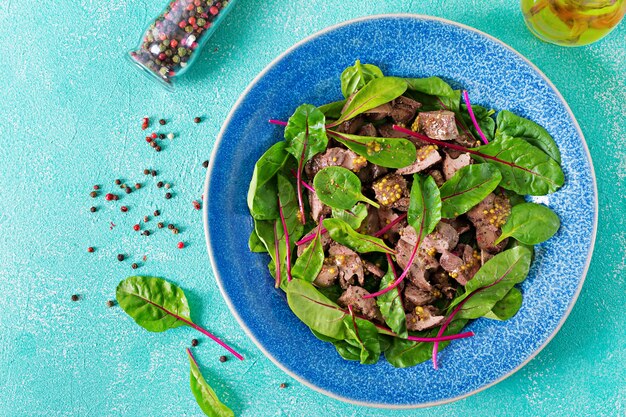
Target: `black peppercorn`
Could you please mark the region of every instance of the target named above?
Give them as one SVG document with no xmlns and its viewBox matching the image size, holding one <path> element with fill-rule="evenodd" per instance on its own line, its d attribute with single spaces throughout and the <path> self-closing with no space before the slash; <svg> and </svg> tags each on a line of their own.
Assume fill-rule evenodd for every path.
<svg viewBox="0 0 626 417">
<path fill-rule="evenodd" d="M 144 222 L 148 222 L 150 220 L 149 216 L 144 216 L 143 220 Z"/>
<path fill-rule="evenodd" d="M 137 190 L 141 188 L 141 184 L 140 183 L 136 183 L 134 187 L 136 188 L 134 189 L 138 189 Z"/>
<path fill-rule="evenodd" d="M 286 383 L 282 383 L 278 386 L 282 389 L 283 389 L 287 387 L 287 384 Z"/>
<path fill-rule="evenodd" d="M 152 170 L 151 173 L 152 176 L 155 177 L 157 176 L 157 172 L 156 170 Z"/>
<path fill-rule="evenodd" d="M 201 118 L 200 117 L 196 117 L 193 119 L 194 123 L 199 123 L 201 122 Z"/>
<path fill-rule="evenodd" d="M 165 125 L 166 123 L 167 122 L 163 119 L 160 119 L 159 122 L 160 125 Z"/>
<path fill-rule="evenodd" d="M 153 213 L 155 217 L 158 217 L 160 215 L 160 211 L 159 210 L 155 210 L 154 213 Z"/>
<path fill-rule="evenodd" d="M 164 227 L 164 223 L 160 222 L 157 224 L 157 226 L 160 230 L 161 229 Z"/>
<path fill-rule="evenodd" d="M 143 230 L 143 235 L 146 236 L 150 236 L 150 232 L 149 230 L 145 230 L 144 232 Z"/>
<path fill-rule="evenodd" d="M 172 224 L 169 224 L 168 227 L 168 229 L 172 230 L 176 227 Z"/>
<path fill-rule="evenodd" d="M 194 338 L 193 340 L 192 338 L 191 345 L 194 347 L 198 346 L 199 343 L 197 339 Z"/>
<path fill-rule="evenodd" d="M 155 150 L 156 152 L 160 152 L 162 149 L 161 147 L 157 145 L 156 147 L 155 145 Z"/>
<path fill-rule="evenodd" d="M 175 235 L 179 234 L 179 229 L 175 228 L 173 229 L 172 230 L 173 234 L 175 234 Z"/>
<path fill-rule="evenodd" d="M 132 193 L 132 189 L 130 187 L 126 187 L 125 189 L 125 193 L 128 194 Z"/>
<path fill-rule="evenodd" d="M 111 300 L 109 300 L 106 302 L 106 306 L 110 308 L 114 306 L 115 306 L 115 301 Z"/>
<path fill-rule="evenodd" d="M 138 268 L 138 264 L 136 263 L 134 263 L 131 265 L 132 269 L 136 269 Z"/>
<path fill-rule="evenodd" d="M 121 184 L 121 180 L 119 179 L 117 179 L 113 182 L 117 185 L 120 185 Z"/>
<path fill-rule="evenodd" d="M 71 300 L 74 301 L 74 302 L 79 300 L 79 295 L 75 294 L 74 293 L 71 297 Z"/>
<path fill-rule="evenodd" d="M 168 199 L 170 199 L 172 196 L 172 194 L 168 192 L 168 193 L 165 194 L 165 198 Z"/>
<path fill-rule="evenodd" d="M 117 257 L 118 261 L 120 261 L 120 262 L 124 260 L 125 258 L 126 257 L 122 254 L 118 254 Z"/>
<path fill-rule="evenodd" d="M 156 186 L 159 188 L 162 188 L 164 184 L 162 181 L 158 181 L 160 182 L 157 182 Z"/>
<path fill-rule="evenodd" d="M 90 208 L 90 212 L 92 212 L 92 213 L 97 211 L 97 208 L 93 206 Z"/>
<path fill-rule="evenodd" d="M 227 357 L 223 355 L 221 357 L 220 355 L 219 361 L 223 363 L 227 361 Z"/>
<path fill-rule="evenodd" d="M 92 198 L 96 198 L 98 195 L 99 194 L 95 191 L 91 191 L 93 192 L 90 192 L 90 197 Z"/>
<path fill-rule="evenodd" d="M 206 160 L 202 163 L 202 165 L 204 168 L 208 168 L 209 162 L 210 161 Z"/>
<path fill-rule="evenodd" d="M 166 137 L 166 135 L 162 133 L 158 135 L 158 138 L 161 139 L 165 139 Z"/>
<path fill-rule="evenodd" d="M 150 170 L 146 169 L 143 170 L 144 175 L 148 175 L 150 174 Z"/>
</svg>

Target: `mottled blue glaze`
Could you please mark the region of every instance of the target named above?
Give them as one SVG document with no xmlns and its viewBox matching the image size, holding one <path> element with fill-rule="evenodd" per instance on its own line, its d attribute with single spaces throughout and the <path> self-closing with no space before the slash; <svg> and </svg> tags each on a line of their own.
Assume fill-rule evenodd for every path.
<svg viewBox="0 0 626 417">
<path fill-rule="evenodd" d="M 382 407 L 414 407 L 446 402 L 466 396 L 497 382 L 521 367 L 537 353 L 557 332 L 573 305 L 583 282 L 594 242 L 596 221 L 596 195 L 593 168 L 581 133 L 569 109 L 551 83 L 525 59 L 498 41 L 472 29 L 437 19 L 405 15 L 367 18 L 327 30 L 297 45 L 273 63 L 253 83 L 237 104 L 224 126 L 213 155 L 208 184 L 207 236 L 218 283 L 229 306 L 244 328 L 262 350 L 283 369 L 301 381 L 329 395 L 347 401 Z M 282 139 L 282 128 L 266 123 L 271 118 L 286 120 L 297 106 L 303 103 L 321 104 L 341 98 L 339 74 L 357 59 L 380 66 L 385 74 L 412 77 L 438 76 L 468 90 L 473 102 L 498 110 L 507 109 L 535 121 L 546 128 L 556 141 L 562 153 L 566 185 L 555 194 L 533 199 L 549 205 L 560 217 L 563 227 L 548 243 L 538 246 L 530 274 L 521 287 L 524 297 L 522 308 L 514 318 L 505 322 L 481 319 L 467 326 L 476 333 L 475 337 L 453 343 L 440 354 L 440 370 L 434 371 L 430 361 L 409 369 L 394 369 L 383 359 L 376 365 L 366 366 L 340 359 L 332 345 L 317 340 L 289 309 L 284 294 L 276 290 L 266 267 L 270 257 L 248 252 L 247 241 L 253 226 L 246 205 L 246 193 L 255 161 L 272 144 Z"/>
</svg>

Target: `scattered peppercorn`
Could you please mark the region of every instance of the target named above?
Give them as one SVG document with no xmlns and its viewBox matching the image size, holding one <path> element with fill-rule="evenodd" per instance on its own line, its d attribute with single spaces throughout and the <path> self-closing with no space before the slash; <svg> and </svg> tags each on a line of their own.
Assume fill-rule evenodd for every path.
<svg viewBox="0 0 626 417">
<path fill-rule="evenodd" d="M 90 212 L 91 212 L 93 213 L 97 211 L 97 208 L 95 206 L 91 206 L 93 207 L 90 207 Z"/>
<path fill-rule="evenodd" d="M 89 253 L 93 253 L 94 252 L 94 248 L 92 247 L 88 247 L 87 250 Z"/>
<path fill-rule="evenodd" d="M 201 122 L 201 118 L 200 117 L 196 117 L 193 119 L 194 123 L 199 123 Z"/>
<path fill-rule="evenodd" d="M 148 117 L 144 117 L 142 120 L 142 130 L 146 130 L 149 126 L 149 119 Z"/>
<path fill-rule="evenodd" d="M 164 227 L 164 223 L 160 222 L 157 224 L 157 226 L 160 230 L 161 229 Z"/>
<path fill-rule="evenodd" d="M 160 119 L 159 122 L 160 125 L 164 125 L 166 124 L 166 120 L 162 119 Z"/>
<path fill-rule="evenodd" d="M 168 192 L 165 194 L 165 198 L 168 199 L 170 199 L 172 196 L 172 194 Z"/>
<path fill-rule="evenodd" d="M 156 170 L 153 170 L 150 172 L 153 177 L 156 177 L 158 174 Z"/>
<path fill-rule="evenodd" d="M 151 139 L 149 143 L 151 144 L 149 145 L 153 148 L 156 148 L 157 145 L 156 142 L 155 142 Z"/>
<path fill-rule="evenodd" d="M 223 355 L 221 357 L 220 355 L 219 361 L 223 363 L 227 361 L 227 357 Z"/>
<path fill-rule="evenodd" d="M 152 145 L 153 140 L 150 136 L 146 136 L 145 141 L 146 139 L 146 142 Z"/>
<path fill-rule="evenodd" d="M 173 234 L 177 235 L 178 233 L 179 235 L 179 229 L 177 228 L 173 228 L 175 229 L 172 229 Z"/>
<path fill-rule="evenodd" d="M 120 185 L 121 184 L 121 180 L 119 179 L 117 179 L 113 182 L 117 185 Z"/>
<path fill-rule="evenodd" d="M 127 212 L 128 211 L 128 207 L 127 206 L 123 206 L 119 209 L 123 212 Z"/>
<path fill-rule="evenodd" d="M 148 175 L 150 174 L 150 170 L 146 169 L 143 170 L 144 175 Z"/>
<path fill-rule="evenodd" d="M 193 340 L 192 338 L 191 345 L 194 347 L 198 346 L 199 343 L 197 339 L 194 338 Z"/>
<path fill-rule="evenodd" d="M 75 302 L 79 300 L 79 296 L 80 295 L 74 294 L 71 296 L 71 300 Z"/>
<path fill-rule="evenodd" d="M 91 191 L 93 192 L 90 192 L 90 197 L 92 198 L 96 198 L 98 195 L 99 194 L 95 191 Z"/>
<path fill-rule="evenodd" d="M 139 224 L 135 224 L 133 227 L 133 228 L 135 231 L 139 231 L 140 230 L 140 226 Z"/>
<path fill-rule="evenodd" d="M 174 134 L 170 132 L 170 133 L 167 134 L 167 138 L 171 140 L 174 139 Z"/>
<path fill-rule="evenodd" d="M 202 163 L 202 165 L 204 168 L 208 168 L 209 162 L 210 161 L 206 160 Z"/>
<path fill-rule="evenodd" d="M 121 184 L 120 187 L 121 189 L 125 189 L 127 187 L 126 184 Z"/>
<path fill-rule="evenodd" d="M 199 210 L 201 209 L 201 206 L 199 202 L 195 200 L 192 202 L 194 209 Z"/>
<path fill-rule="evenodd" d="M 174 224 L 169 224 L 168 227 L 168 229 L 173 230 L 175 228 Z"/>
<path fill-rule="evenodd" d="M 130 187 L 126 187 L 125 189 L 125 193 L 128 194 L 132 193 L 132 189 Z"/>
<path fill-rule="evenodd" d="M 141 184 L 140 183 L 136 183 L 134 186 L 134 188 L 138 190 L 139 189 L 141 188 Z"/>
<path fill-rule="evenodd" d="M 158 138 L 161 139 L 161 140 L 166 138 L 165 134 L 162 133 L 158 135 Z"/>
<path fill-rule="evenodd" d="M 115 306 L 115 304 L 116 304 L 114 300 L 107 300 L 106 305 L 106 306 L 110 308 Z"/>
<path fill-rule="evenodd" d="M 158 181 L 160 182 L 157 182 L 156 186 L 159 188 L 162 188 L 164 184 L 162 181 Z"/>
<path fill-rule="evenodd" d="M 159 210 L 155 210 L 153 214 L 156 218 L 157 217 L 160 215 L 160 211 Z"/>
<path fill-rule="evenodd" d="M 178 242 L 177 246 L 179 249 L 183 249 L 185 246 L 184 242 Z"/>
<path fill-rule="evenodd" d="M 164 187 L 167 189 L 170 189 L 171 187 L 172 186 L 168 183 L 165 183 Z"/>
<path fill-rule="evenodd" d="M 150 220 L 149 216 L 144 216 L 143 220 L 144 222 L 148 222 Z"/>
<path fill-rule="evenodd" d="M 149 230 L 145 230 L 142 234 L 145 236 L 150 236 L 150 232 Z"/>
<path fill-rule="evenodd" d="M 105 199 L 108 201 L 116 200 L 116 196 L 114 194 L 108 193 L 105 195 Z"/>
<path fill-rule="evenodd" d="M 152 135 L 150 135 L 152 139 L 156 139 L 157 138 L 157 134 L 154 132 L 152 133 L 150 134 Z"/>
<path fill-rule="evenodd" d="M 138 264 L 136 263 L 134 263 L 131 265 L 132 269 L 136 269 L 138 268 Z"/>
<path fill-rule="evenodd" d="M 282 389 L 283 389 L 287 387 L 287 384 L 286 383 L 282 383 L 278 386 Z"/>
<path fill-rule="evenodd" d="M 99 190 L 100 189 L 99 185 L 94 185 L 93 188 L 95 190 Z"/>
<path fill-rule="evenodd" d="M 125 258 L 126 257 L 122 254 L 118 254 L 117 257 L 118 261 L 120 261 L 120 262 L 124 260 Z"/>
</svg>

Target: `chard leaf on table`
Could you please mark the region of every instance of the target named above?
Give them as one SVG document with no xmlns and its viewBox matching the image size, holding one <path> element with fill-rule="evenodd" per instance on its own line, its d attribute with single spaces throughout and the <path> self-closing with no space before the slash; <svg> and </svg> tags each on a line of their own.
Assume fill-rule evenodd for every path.
<svg viewBox="0 0 626 417">
<path fill-rule="evenodd" d="M 469 282 L 465 285 L 465 293 L 453 300 L 449 307 L 449 311 L 464 301 L 464 303 L 454 319 L 475 319 L 481 317 L 490 312 L 496 303 L 504 298 L 514 285 L 522 282 L 526 277 L 529 271 L 532 256 L 532 252 L 524 246 L 518 246 L 498 254 L 484 264 Z M 476 293 L 469 298 L 470 294 L 479 289 Z"/>
<path fill-rule="evenodd" d="M 190 363 L 190 384 L 191 390 L 198 404 L 204 413 L 210 417 L 234 417 L 234 412 L 219 400 L 214 390 L 209 385 L 203 376 L 199 369 L 199 367 L 190 349 L 187 349 Z"/>
<path fill-rule="evenodd" d="M 455 175 L 443 184 L 440 190 L 442 205 L 441 212 L 442 218 L 454 218 L 468 211 L 487 197 L 498 185 L 502 178 L 500 171 L 493 165 L 485 163 L 483 164 L 474 164 L 466 166 L 457 171 Z"/>
<path fill-rule="evenodd" d="M 506 110 L 501 110 L 497 116 L 497 126 L 496 137 L 500 137 L 504 136 L 511 137 L 520 138 L 535 146 L 543 151 L 560 165 L 561 159 L 560 152 L 555 142 L 548 132 L 543 127 L 532 121 L 522 117 L 518 116 L 511 112 Z"/>
<path fill-rule="evenodd" d="M 494 110 L 489 110 L 481 106 L 472 104 L 471 106 L 476 119 L 482 132 L 489 141 L 492 141 L 494 137 L 496 122 L 491 116 L 494 112 Z M 479 138 L 480 136 L 473 124 L 466 105 L 462 103 L 460 113 L 463 121 L 474 137 Z"/>
<path fill-rule="evenodd" d="M 304 280 L 309 282 L 313 282 L 323 267 L 324 257 L 324 252 L 320 236 L 321 225 L 317 228 L 317 232 L 313 241 L 311 241 L 300 257 L 298 257 L 291 272 L 293 277 Z"/>
<path fill-rule="evenodd" d="M 346 168 L 334 166 L 324 168 L 317 173 L 313 181 L 317 196 L 321 202 L 333 208 L 347 210 L 352 208 L 357 202 L 362 201 L 370 204 L 378 208 L 379 204 L 364 196 L 361 191 L 361 181 L 356 175 Z"/>
<path fill-rule="evenodd" d="M 533 203 L 523 203 L 512 207 L 511 212 L 506 222 L 502 227 L 502 234 L 493 244 L 497 244 L 508 237 L 512 237 L 521 242 L 528 245 L 535 245 L 550 239 L 558 230 L 560 226 L 560 221 L 558 216 L 552 210 L 545 206 Z"/>
<path fill-rule="evenodd" d="M 432 96 L 454 98 L 456 97 L 456 93 L 449 84 L 438 77 L 432 76 L 433 77 L 421 78 L 403 78 L 407 83 L 409 90 Z"/>
<path fill-rule="evenodd" d="M 487 313 L 483 316 L 486 318 L 505 321 L 513 317 L 518 312 L 521 307 L 523 299 L 522 294 L 517 288 L 513 287 L 505 296 L 494 305 L 490 312 Z"/>
<path fill-rule="evenodd" d="M 343 318 L 347 315 L 344 310 L 323 295 L 310 283 L 306 281 L 298 279 L 293 279 L 287 286 L 287 298 L 289 307 L 299 319 L 313 330 L 322 335 L 336 339 L 342 340 L 346 338 L 346 331 L 343 322 Z"/>
<path fill-rule="evenodd" d="M 407 84 L 403 79 L 392 77 L 374 78 L 349 99 L 345 106 L 339 119 L 328 125 L 329 128 L 336 126 L 361 114 L 397 98 L 403 94 L 407 88 Z"/>
<path fill-rule="evenodd" d="M 388 247 L 383 240 L 375 237 L 359 233 L 355 231 L 345 222 L 343 220 L 330 218 L 323 220 L 323 225 L 327 230 L 332 240 L 345 246 L 359 253 L 380 252 L 391 254 L 395 254 L 394 250 Z"/>
<path fill-rule="evenodd" d="M 396 288 L 377 297 L 376 302 L 387 325 L 401 338 L 406 338 L 407 334 L 406 322 L 406 318 L 399 289 Z M 387 272 L 381 279 L 380 284 L 380 290 L 384 289 L 393 283 L 396 278 L 390 263 Z"/>
<path fill-rule="evenodd" d="M 261 220 L 266 220 L 273 219 L 278 217 L 278 208 L 276 202 L 276 183 L 274 178 L 276 174 L 284 165 L 287 160 L 289 155 L 286 150 L 286 142 L 278 142 L 270 147 L 260 158 L 256 163 L 251 181 L 249 187 L 247 198 L 248 207 L 253 218 Z"/>
<path fill-rule="evenodd" d="M 346 328 L 346 334 L 350 342 L 356 342 L 360 349 L 359 359 L 361 364 L 374 364 L 378 362 L 381 352 L 377 329 L 375 325 L 369 321 L 356 317 L 353 313 L 343 319 L 344 324 Z"/>
<path fill-rule="evenodd" d="M 350 227 L 356 230 L 360 227 L 363 221 L 368 215 L 368 211 L 367 206 L 363 203 L 357 203 L 355 206 L 348 210 L 336 209 L 332 208 L 332 217 L 340 219 L 347 223 Z"/>
<path fill-rule="evenodd" d="M 433 346 L 433 342 L 415 342 L 400 338 L 392 338 L 391 345 L 385 352 L 385 358 L 391 365 L 397 368 L 404 368 L 411 367 L 431 359 Z M 451 323 L 443 334 L 447 336 L 458 333 L 466 324 L 468 320 L 456 320 Z M 408 333 L 412 336 L 425 337 L 436 337 L 439 329 L 435 328 L 430 330 L 417 333 L 413 332 Z M 447 341 L 445 342 L 439 342 L 439 350 L 441 350 L 451 342 Z"/>
<path fill-rule="evenodd" d="M 564 175 L 558 163 L 537 147 L 531 145 L 523 139 L 507 137 L 500 137 L 487 145 L 472 149 L 472 157 L 480 162 L 488 162 L 495 165 L 500 171 L 502 175 L 501 187 L 523 195 L 527 194 L 537 196 L 544 195 L 557 191 L 564 183 Z"/>
<path fill-rule="evenodd" d="M 341 88 L 343 96 L 347 98 L 362 88 L 373 79 L 383 77 L 383 73 L 377 66 L 370 64 L 361 64 L 359 60 L 357 60 L 354 66 L 349 67 L 344 70 L 341 75 Z"/>
<path fill-rule="evenodd" d="M 389 168 L 401 168 L 412 164 L 416 159 L 416 150 L 415 146 L 411 141 L 400 138 L 384 138 L 360 136 L 336 132 L 329 129 L 328 134 L 354 152 L 374 164 Z"/>
<path fill-rule="evenodd" d="M 338 101 L 329 103 L 318 107 L 318 111 L 319 109 L 324 114 L 327 119 L 338 119 L 341 115 L 341 113 L 347 101 L 346 99 Z"/>
</svg>

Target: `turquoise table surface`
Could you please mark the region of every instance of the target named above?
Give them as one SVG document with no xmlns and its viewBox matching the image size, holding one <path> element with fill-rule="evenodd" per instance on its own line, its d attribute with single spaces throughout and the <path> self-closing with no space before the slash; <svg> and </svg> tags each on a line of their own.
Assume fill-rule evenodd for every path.
<svg viewBox="0 0 626 417">
<path fill-rule="evenodd" d="M 198 333 L 186 327 L 155 335 L 137 326 L 119 307 L 107 308 L 105 302 L 114 297 L 117 282 L 134 273 L 165 277 L 180 284 L 188 294 L 194 318 L 246 354 L 246 361 L 218 362 L 222 350 L 203 336 L 195 351 L 203 371 L 225 403 L 241 416 L 483 416 L 487 415 L 542 416 L 626 415 L 626 322 L 623 315 L 626 304 L 626 117 L 626 25 L 622 25 L 604 40 L 590 47 L 567 49 L 539 42 L 526 29 L 516 0 L 489 1 L 322 1 L 240 0 L 175 93 L 168 93 L 125 63 L 121 55 L 136 44 L 148 20 L 159 12 L 164 1 L 100 0 L 51 1 L 13 0 L 0 3 L 0 60 L 2 87 L 0 110 L 0 416 L 202 416 L 189 389 L 189 365 L 184 350 Z M 292 380 L 261 354 L 236 323 L 219 294 L 205 248 L 201 214 L 191 202 L 200 199 L 206 171 L 201 165 L 210 155 L 217 133 L 231 106 L 254 76 L 290 45 L 327 26 L 364 15 L 402 12 L 430 14 L 472 26 L 504 41 L 534 62 L 555 84 L 570 105 L 586 137 L 595 164 L 599 193 L 599 226 L 594 257 L 578 302 L 560 332 L 534 360 L 503 382 L 467 399 L 431 409 L 395 411 L 362 408 L 330 399 Z M 168 124 L 155 130 L 177 134 L 158 154 L 146 145 L 140 126 L 142 116 L 168 119 Z M 114 203 L 88 197 L 94 183 L 110 192 L 117 177 L 130 184 L 141 182 L 144 187 Z M 158 208 L 163 222 L 175 222 L 182 232 L 177 236 L 156 228 L 156 218 L 147 223 L 154 235 L 141 237 L 131 226 Z M 167 201 L 155 181 L 171 182 L 174 197 Z M 142 175 L 145 167 L 159 170 L 156 179 Z M 178 240 L 187 243 L 183 251 L 176 248 Z M 128 214 L 119 212 L 121 204 L 129 206 Z M 124 262 L 116 260 L 117 253 L 127 254 Z M 204 117 L 201 124 L 192 123 L 195 116 Z M 69 299 L 75 293 L 81 297 L 77 303 Z M 100 209 L 90 214 L 91 204 Z M 132 261 L 141 265 L 133 272 Z"/>
</svg>

